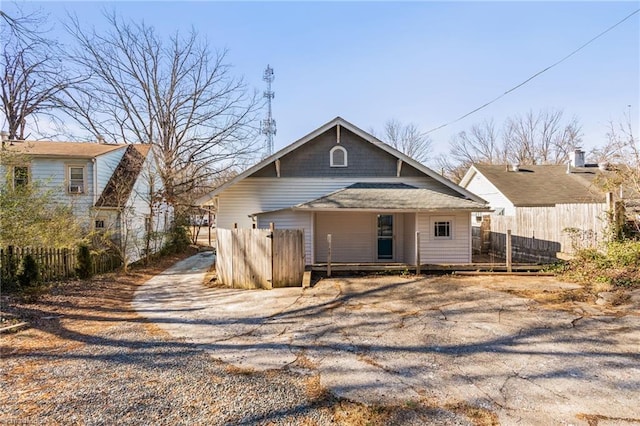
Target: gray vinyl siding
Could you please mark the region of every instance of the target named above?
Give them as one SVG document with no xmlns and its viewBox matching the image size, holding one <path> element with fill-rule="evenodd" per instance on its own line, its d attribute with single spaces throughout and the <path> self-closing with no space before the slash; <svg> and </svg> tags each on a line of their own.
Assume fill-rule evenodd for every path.
<svg viewBox="0 0 640 426">
<path fill-rule="evenodd" d="M 312 212 L 297 212 L 289 210 L 275 212 L 258 215 L 257 226 L 259 228 L 268 228 L 272 222 L 276 229 L 301 229 L 304 231 L 305 246 L 305 260 L 306 264 L 312 264 L 312 243 L 313 239 L 312 218 Z"/>
<path fill-rule="evenodd" d="M 420 233 L 420 252 L 422 264 L 431 264 L 446 263 L 450 264 L 471 262 L 471 253 L 470 248 L 471 242 L 470 219 L 470 213 L 462 212 L 453 212 L 449 213 L 418 213 L 418 230 Z M 436 239 L 434 236 L 433 225 L 433 220 L 451 220 L 453 228 L 451 239 Z"/>
<path fill-rule="evenodd" d="M 441 184 L 428 177 L 414 178 L 376 178 L 368 177 L 346 178 L 299 178 L 295 179 L 277 178 L 246 178 L 221 193 L 218 197 L 217 227 L 231 229 L 236 222 L 240 228 L 250 228 L 253 222 L 250 216 L 252 214 L 288 208 L 298 204 L 312 200 L 357 182 L 377 182 L 404 183 L 421 188 L 440 189 Z"/>
<path fill-rule="evenodd" d="M 52 190 L 56 201 L 66 205 L 71 205 L 74 213 L 84 228 L 89 229 L 92 221 L 91 209 L 93 205 L 94 197 L 93 164 L 91 160 L 83 159 L 58 159 L 32 158 L 30 162 L 30 169 L 32 182 L 39 182 L 45 188 Z M 67 191 L 67 167 L 69 165 L 85 167 L 85 191 L 81 194 L 69 194 Z"/>
<path fill-rule="evenodd" d="M 123 148 L 115 150 L 99 156 L 96 158 L 97 188 L 98 197 L 101 194 L 119 163 L 127 147 L 123 147 Z"/>
<path fill-rule="evenodd" d="M 128 222 L 127 227 L 129 234 L 127 239 L 128 243 L 127 249 L 130 263 L 143 258 L 146 241 L 147 234 L 145 224 L 145 219 L 150 216 L 151 212 L 150 201 L 150 184 L 153 183 L 154 191 L 162 191 L 163 185 L 152 158 L 152 153 L 149 152 L 144 165 L 135 183 L 123 215 Z M 154 214 L 151 218 L 153 231 L 158 231 L 158 234 L 154 234 L 155 238 L 150 243 L 150 247 L 151 251 L 156 252 L 160 250 L 164 243 L 164 232 L 168 224 L 165 223 L 165 216 L 172 217 L 172 212 L 170 206 L 162 203 L 155 206 Z M 165 210 L 171 214 L 165 215 Z"/>
<path fill-rule="evenodd" d="M 337 132 L 335 127 L 280 158 L 280 176 L 284 178 L 297 177 L 340 177 L 353 176 L 372 177 L 376 176 L 385 177 L 397 177 L 397 158 L 344 128 L 341 128 L 339 145 L 337 143 Z M 330 150 L 336 146 L 342 146 L 347 152 L 347 167 L 330 167 Z M 272 162 L 252 175 L 252 177 L 276 177 L 276 167 Z M 403 164 L 401 171 L 401 177 L 412 177 L 425 176 L 422 172 L 407 164 Z"/>
</svg>

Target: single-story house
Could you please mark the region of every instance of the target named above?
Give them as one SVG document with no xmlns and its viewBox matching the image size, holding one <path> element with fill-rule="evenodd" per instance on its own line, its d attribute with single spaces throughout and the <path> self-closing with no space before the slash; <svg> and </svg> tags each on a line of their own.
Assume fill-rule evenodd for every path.
<svg viewBox="0 0 640 426">
<path fill-rule="evenodd" d="M 341 118 L 337 117 L 238 175 L 197 201 L 201 206 L 214 205 L 217 210 L 217 228 L 268 228 L 271 222 L 278 229 L 304 229 L 306 265 L 326 262 L 328 248 L 327 235 L 332 234 L 332 261 L 346 263 L 416 263 L 416 233 L 420 232 L 419 263 L 424 264 L 471 263 L 471 212 L 488 210 L 484 200 Z"/>
<path fill-rule="evenodd" d="M 503 240 L 506 229 L 510 229 L 514 238 L 514 259 L 547 261 L 555 259 L 558 252 L 571 253 L 579 248 L 596 245 L 605 238 L 611 200 L 607 203 L 607 195 L 598 183 L 597 177 L 606 171 L 599 168 L 597 164 L 584 164 L 584 152 L 577 150 L 573 155 L 571 163 L 564 165 L 497 165 L 475 164 L 471 166 L 461 181 L 461 186 L 488 201 L 493 212 L 489 214 L 480 212 L 474 214 L 473 225 L 477 227 L 486 226 L 493 234 L 501 234 Z M 490 249 L 495 254 L 504 255 L 504 246 L 494 237 Z M 485 249 L 488 241 L 484 241 Z"/>
</svg>

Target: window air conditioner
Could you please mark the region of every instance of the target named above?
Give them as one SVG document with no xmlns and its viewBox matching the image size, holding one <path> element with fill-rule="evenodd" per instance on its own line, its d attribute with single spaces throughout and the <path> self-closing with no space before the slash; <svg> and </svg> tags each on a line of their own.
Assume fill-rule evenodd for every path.
<svg viewBox="0 0 640 426">
<path fill-rule="evenodd" d="M 81 185 L 70 185 L 69 188 L 69 193 L 72 193 L 79 194 L 83 193 L 83 186 Z"/>
</svg>

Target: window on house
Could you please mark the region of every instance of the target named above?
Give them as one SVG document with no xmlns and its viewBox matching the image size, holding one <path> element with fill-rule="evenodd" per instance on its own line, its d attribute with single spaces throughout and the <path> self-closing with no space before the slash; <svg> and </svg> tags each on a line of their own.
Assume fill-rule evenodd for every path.
<svg viewBox="0 0 640 426">
<path fill-rule="evenodd" d="M 330 167 L 347 167 L 348 162 L 347 161 L 347 151 L 344 147 L 340 146 L 336 146 L 331 149 L 330 154 Z"/>
<path fill-rule="evenodd" d="M 452 228 L 451 221 L 434 221 L 434 237 L 437 238 L 450 239 L 452 234 L 451 233 Z"/>
<path fill-rule="evenodd" d="M 81 166 L 68 166 L 68 192 L 72 194 L 81 194 L 85 192 L 85 168 Z"/>
<path fill-rule="evenodd" d="M 105 226 L 104 220 L 100 219 L 96 220 L 95 221 L 95 229 L 98 230 L 102 230 L 106 227 Z"/>
<path fill-rule="evenodd" d="M 14 166 L 13 171 L 13 182 L 14 188 L 23 188 L 28 185 L 29 177 L 29 170 L 28 166 Z"/>
<path fill-rule="evenodd" d="M 150 233 L 152 230 L 152 221 L 150 216 L 146 216 L 145 219 L 145 231 L 146 233 Z"/>
</svg>

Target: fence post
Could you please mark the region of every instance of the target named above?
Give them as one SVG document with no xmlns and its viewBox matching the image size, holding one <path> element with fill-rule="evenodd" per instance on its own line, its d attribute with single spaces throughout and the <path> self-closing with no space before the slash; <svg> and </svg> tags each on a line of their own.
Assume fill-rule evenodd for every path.
<svg viewBox="0 0 640 426">
<path fill-rule="evenodd" d="M 269 228 L 271 237 L 270 240 L 271 249 L 270 270 L 270 284 L 271 284 L 270 288 L 273 288 L 279 285 L 279 283 L 276 283 L 274 278 L 274 260 L 275 252 L 274 254 L 275 227 L 274 223 L 270 221 Z M 279 278 L 281 277 L 276 277 Z"/>
<path fill-rule="evenodd" d="M 7 270 L 9 279 L 12 281 L 16 279 L 17 267 L 15 263 L 14 254 L 14 247 L 10 245 L 10 246 L 7 247 Z"/>
<path fill-rule="evenodd" d="M 416 275 L 418 275 L 421 273 L 420 256 L 420 232 L 416 232 Z"/>
<path fill-rule="evenodd" d="M 511 229 L 507 229 L 506 238 L 506 262 L 507 272 L 512 272 L 512 246 Z"/>
<path fill-rule="evenodd" d="M 332 240 L 332 236 L 331 234 L 327 234 L 328 251 L 327 254 L 327 277 L 331 277 L 331 264 Z"/>
</svg>

